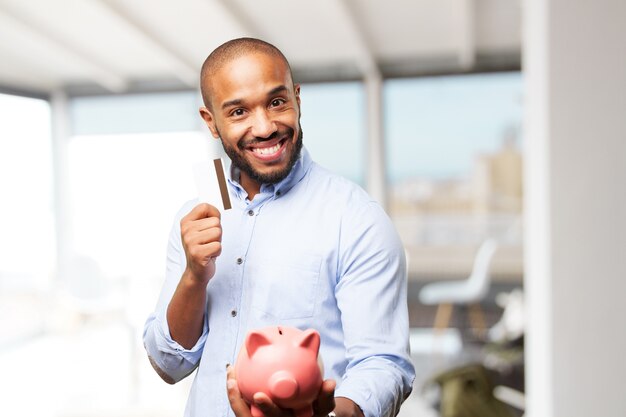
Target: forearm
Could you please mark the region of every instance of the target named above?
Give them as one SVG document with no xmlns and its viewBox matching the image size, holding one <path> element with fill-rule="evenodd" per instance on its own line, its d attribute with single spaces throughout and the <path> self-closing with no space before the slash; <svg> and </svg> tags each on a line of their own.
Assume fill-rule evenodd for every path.
<svg viewBox="0 0 626 417">
<path fill-rule="evenodd" d="M 186 349 L 190 349 L 196 344 L 203 332 L 204 313 L 206 308 L 206 284 L 194 278 L 190 271 L 186 268 L 167 308 L 167 320 L 171 337 L 176 342 Z"/>
<path fill-rule="evenodd" d="M 337 417 L 364 417 L 363 411 L 361 409 L 355 402 L 348 398 L 342 397 L 335 397 L 335 407 L 334 411 Z"/>
</svg>

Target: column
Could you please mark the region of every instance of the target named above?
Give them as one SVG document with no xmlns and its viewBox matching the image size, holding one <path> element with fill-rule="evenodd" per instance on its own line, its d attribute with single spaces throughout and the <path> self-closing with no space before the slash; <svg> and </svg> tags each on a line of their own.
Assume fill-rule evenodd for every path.
<svg viewBox="0 0 626 417">
<path fill-rule="evenodd" d="M 378 71 L 368 71 L 364 78 L 367 101 L 367 134 L 368 136 L 366 176 L 367 182 L 367 190 L 371 196 L 379 202 L 385 209 L 387 208 L 385 154 L 383 134 L 382 113 L 382 87 L 383 89 L 382 77 Z"/>
<path fill-rule="evenodd" d="M 626 416 L 626 302 L 626 89 L 626 3 L 622 0 L 606 0 L 593 2 L 558 0 L 526 0 L 524 4 L 524 74 L 526 86 L 525 163 L 525 283 L 528 317 L 526 352 L 527 415 L 532 417 Z"/>
<path fill-rule="evenodd" d="M 53 160 L 53 186 L 57 260 L 56 269 L 56 277 L 62 276 L 64 266 L 68 263 L 73 253 L 71 223 L 69 192 L 67 146 L 71 131 L 67 97 L 65 92 L 59 90 L 52 94 L 50 103 L 51 107 L 52 146 Z"/>
</svg>

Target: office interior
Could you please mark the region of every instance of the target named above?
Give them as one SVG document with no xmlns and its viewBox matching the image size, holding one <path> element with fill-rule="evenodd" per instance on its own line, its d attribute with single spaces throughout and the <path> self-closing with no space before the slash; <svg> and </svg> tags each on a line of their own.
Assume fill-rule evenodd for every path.
<svg viewBox="0 0 626 417">
<path fill-rule="evenodd" d="M 309 2 L 222 0 L 134 0 L 0 0 L 0 194 L 0 326 L 0 415 L 67 417 L 116 416 L 181 416 L 192 378 L 170 387 L 151 369 L 141 342 L 142 325 L 155 303 L 164 276 L 165 246 L 175 212 L 196 194 L 191 165 L 212 155 L 225 156 L 200 120 L 199 68 L 209 52 L 227 39 L 244 36 L 261 37 L 283 50 L 302 89 L 302 122 L 305 145 L 317 162 L 359 184 L 383 205 L 397 229 L 406 250 L 411 351 L 418 376 L 399 416 L 450 416 L 455 403 L 469 416 L 479 414 L 455 395 L 454 383 L 465 377 L 488 379 L 488 399 L 503 405 L 492 415 L 544 417 L 625 416 L 626 332 L 623 323 L 626 282 L 626 51 L 626 3 L 620 0 L 575 3 L 555 0 L 496 0 L 390 1 L 328 0 Z"/>
</svg>

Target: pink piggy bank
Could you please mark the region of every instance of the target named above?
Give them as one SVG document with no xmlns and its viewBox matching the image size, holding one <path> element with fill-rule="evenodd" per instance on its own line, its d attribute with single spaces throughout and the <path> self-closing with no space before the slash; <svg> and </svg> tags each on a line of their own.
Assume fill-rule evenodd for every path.
<svg viewBox="0 0 626 417">
<path fill-rule="evenodd" d="M 247 335 L 236 362 L 235 371 L 239 389 L 243 397 L 251 406 L 252 417 L 263 417 L 263 413 L 252 402 L 255 393 L 262 392 L 269 396 L 275 404 L 284 409 L 292 409 L 297 417 L 313 417 L 312 403 L 317 397 L 323 381 L 321 360 L 317 360 L 320 343 L 320 334 L 312 329 L 303 331 L 293 327 L 274 326 L 250 331 Z"/>
</svg>

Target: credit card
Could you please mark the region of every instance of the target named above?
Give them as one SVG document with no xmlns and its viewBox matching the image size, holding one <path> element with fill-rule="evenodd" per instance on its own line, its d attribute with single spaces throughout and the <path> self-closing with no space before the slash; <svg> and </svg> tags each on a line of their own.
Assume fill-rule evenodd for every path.
<svg viewBox="0 0 626 417">
<path fill-rule="evenodd" d="M 231 209 L 231 203 L 226 182 L 226 177 L 224 164 L 221 158 L 197 163 L 193 166 L 194 175 L 199 201 L 213 205 L 221 211 Z"/>
</svg>

